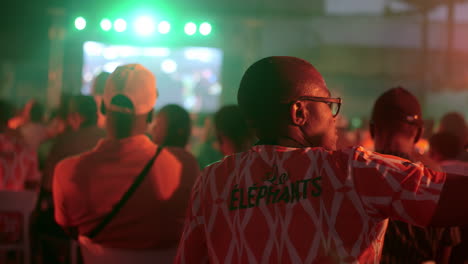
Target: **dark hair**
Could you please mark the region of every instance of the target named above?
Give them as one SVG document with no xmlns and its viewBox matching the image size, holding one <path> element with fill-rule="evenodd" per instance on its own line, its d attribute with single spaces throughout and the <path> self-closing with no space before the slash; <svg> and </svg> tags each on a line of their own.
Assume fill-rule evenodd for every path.
<svg viewBox="0 0 468 264">
<path fill-rule="evenodd" d="M 0 126 L 2 126 L 4 127 L 8 125 L 9 120 L 13 117 L 15 113 L 15 109 L 12 104 L 11 104 L 7 101 L 0 99 Z"/>
<path fill-rule="evenodd" d="M 166 136 L 162 145 L 166 146 L 170 146 L 185 147 L 188 143 L 191 132 L 191 121 L 189 113 L 183 108 L 178 105 L 174 104 L 170 104 L 165 106 L 160 110 L 158 114 L 164 114 L 166 118 L 167 122 L 167 127 Z"/>
<path fill-rule="evenodd" d="M 78 96 L 74 96 L 71 100 L 70 108 L 71 106 L 70 112 L 72 113 L 74 112 L 80 114 L 85 120 L 82 126 L 86 127 L 87 126 L 92 126 L 97 124 L 97 117 L 98 119 L 97 110 L 97 105 L 93 97 L 89 96 L 79 95 Z"/>
<path fill-rule="evenodd" d="M 34 102 L 30 110 L 30 120 L 33 122 L 42 122 L 44 118 L 44 114 L 45 110 L 42 104 L 38 103 L 39 102 Z"/>
<path fill-rule="evenodd" d="M 223 107 L 215 114 L 214 119 L 215 126 L 217 133 L 222 135 L 228 138 L 235 144 L 237 149 L 241 149 L 248 143 L 253 139 L 253 132 L 249 127 L 245 117 L 237 105 L 231 105 Z"/>
<path fill-rule="evenodd" d="M 461 140 L 462 144 L 467 144 L 467 134 L 465 133 L 468 133 L 467 128 L 468 130 L 464 116 L 462 114 L 455 112 L 449 112 L 442 117 L 439 130 L 441 132 L 447 132 L 457 136 Z"/>
<path fill-rule="evenodd" d="M 102 95 L 104 92 L 104 90 L 108 77 L 109 79 L 110 73 L 106 72 L 102 72 L 95 78 L 92 89 L 92 94 L 95 95 Z"/>
<path fill-rule="evenodd" d="M 439 154 L 444 160 L 452 160 L 457 159 L 463 150 L 463 145 L 460 139 L 456 135 L 446 132 L 439 132 L 441 133 L 434 134 L 429 140 L 430 145 L 430 149 L 434 152 Z"/>
</svg>

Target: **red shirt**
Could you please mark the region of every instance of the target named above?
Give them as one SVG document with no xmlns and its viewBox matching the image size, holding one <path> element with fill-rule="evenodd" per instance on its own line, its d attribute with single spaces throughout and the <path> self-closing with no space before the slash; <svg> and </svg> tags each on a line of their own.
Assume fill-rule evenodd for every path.
<svg viewBox="0 0 468 264">
<path fill-rule="evenodd" d="M 183 234 L 175 263 L 236 263 L 379 263 L 388 217 L 422 226 L 428 225 L 435 211 L 445 179 L 445 173 L 434 172 L 422 166 L 396 157 L 374 153 L 360 147 L 334 152 L 318 148 L 289 148 L 278 146 L 256 146 L 246 152 L 227 157 L 223 160 L 206 168 L 194 185 Z"/>
<path fill-rule="evenodd" d="M 53 192 L 55 208 L 55 217 L 58 224 L 65 227 L 77 227 L 80 235 L 86 235 L 110 212 L 112 208 L 121 198 L 156 151 L 157 146 L 150 141 L 144 134 L 120 140 L 102 139 L 93 150 L 61 161 L 56 167 L 53 180 Z M 191 188 L 200 171 L 194 157 L 182 149 L 174 148 L 163 148 L 145 179 L 111 222 L 94 238 L 93 242 L 109 248 L 138 249 L 158 249 L 175 247 L 180 237 L 183 225 L 183 220 L 189 198 Z"/>
<path fill-rule="evenodd" d="M 4 133 L 0 135 L 0 190 L 12 190 L 16 191 L 25 189 L 25 182 L 30 181 L 35 181 L 39 182 L 40 178 L 40 174 L 38 168 L 37 156 L 36 153 L 20 140 L 17 136 Z"/>
</svg>

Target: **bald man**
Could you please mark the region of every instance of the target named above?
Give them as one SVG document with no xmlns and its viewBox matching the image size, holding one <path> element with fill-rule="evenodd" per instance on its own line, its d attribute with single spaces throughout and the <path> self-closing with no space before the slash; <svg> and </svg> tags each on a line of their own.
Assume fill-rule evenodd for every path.
<svg viewBox="0 0 468 264">
<path fill-rule="evenodd" d="M 308 62 L 294 57 L 268 57 L 253 64 L 243 76 L 238 93 L 238 102 L 260 141 L 248 151 L 232 155 L 206 168 L 192 190 L 190 205 L 175 263 L 379 263 L 382 246 L 388 218 L 399 220 L 419 226 L 459 224 L 468 221 L 468 197 L 462 195 L 468 187 L 468 178 L 436 172 L 402 158 L 370 152 L 360 146 L 336 152 L 336 137 L 335 119 L 340 109 L 341 99 L 332 97 L 320 73 Z"/>
</svg>

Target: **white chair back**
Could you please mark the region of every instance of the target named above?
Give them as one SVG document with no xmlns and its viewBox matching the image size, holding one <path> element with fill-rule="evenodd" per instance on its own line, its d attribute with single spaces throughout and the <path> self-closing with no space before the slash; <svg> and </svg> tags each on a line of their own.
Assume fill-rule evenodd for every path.
<svg viewBox="0 0 468 264">
<path fill-rule="evenodd" d="M 0 217 L 1 231 L 2 235 L 8 236 L 10 232 L 15 232 L 15 230 L 21 230 L 21 238 L 17 241 L 9 243 L 4 243 L 0 244 L 0 251 L 21 251 L 23 254 L 23 263 L 27 264 L 31 264 L 30 239 L 30 216 L 35 207 L 38 193 L 30 191 L 0 191 Z M 20 215 L 20 221 L 18 222 L 16 216 Z"/>
<path fill-rule="evenodd" d="M 133 250 L 106 248 L 93 242 L 88 238 L 80 235 L 79 240 L 80 247 L 83 258 L 84 264 L 99 264 L 103 263 L 122 264 L 136 264 L 134 263 L 143 264 L 169 264 L 173 263 L 177 249 L 156 250 L 158 251 Z"/>
</svg>

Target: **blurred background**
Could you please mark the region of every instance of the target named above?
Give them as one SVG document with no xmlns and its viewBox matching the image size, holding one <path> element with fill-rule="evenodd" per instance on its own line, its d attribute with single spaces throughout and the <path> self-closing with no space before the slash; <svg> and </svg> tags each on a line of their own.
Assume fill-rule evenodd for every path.
<svg viewBox="0 0 468 264">
<path fill-rule="evenodd" d="M 31 97 L 47 105 L 50 110 L 60 104 L 61 94 L 89 94 L 93 79 L 102 71 L 110 72 L 122 63 L 139 62 L 151 69 L 158 77 L 160 96 L 157 108 L 169 103 L 178 103 L 193 113 L 212 113 L 222 105 L 236 103 L 236 91 L 243 71 L 257 59 L 271 55 L 288 55 L 302 57 L 315 65 L 324 76 L 332 93 L 344 98 L 342 114 L 350 125 L 358 127 L 366 123 L 374 100 L 384 91 L 399 84 L 415 93 L 421 101 L 426 119 L 438 119 L 447 111 L 457 111 L 468 115 L 468 1 L 456 0 L 267 0 L 174 0 L 170 1 L 46 0 L 21 0 L 2 3 L 0 22 L 2 37 L 0 44 L 0 94 L 20 107 Z"/>
</svg>

